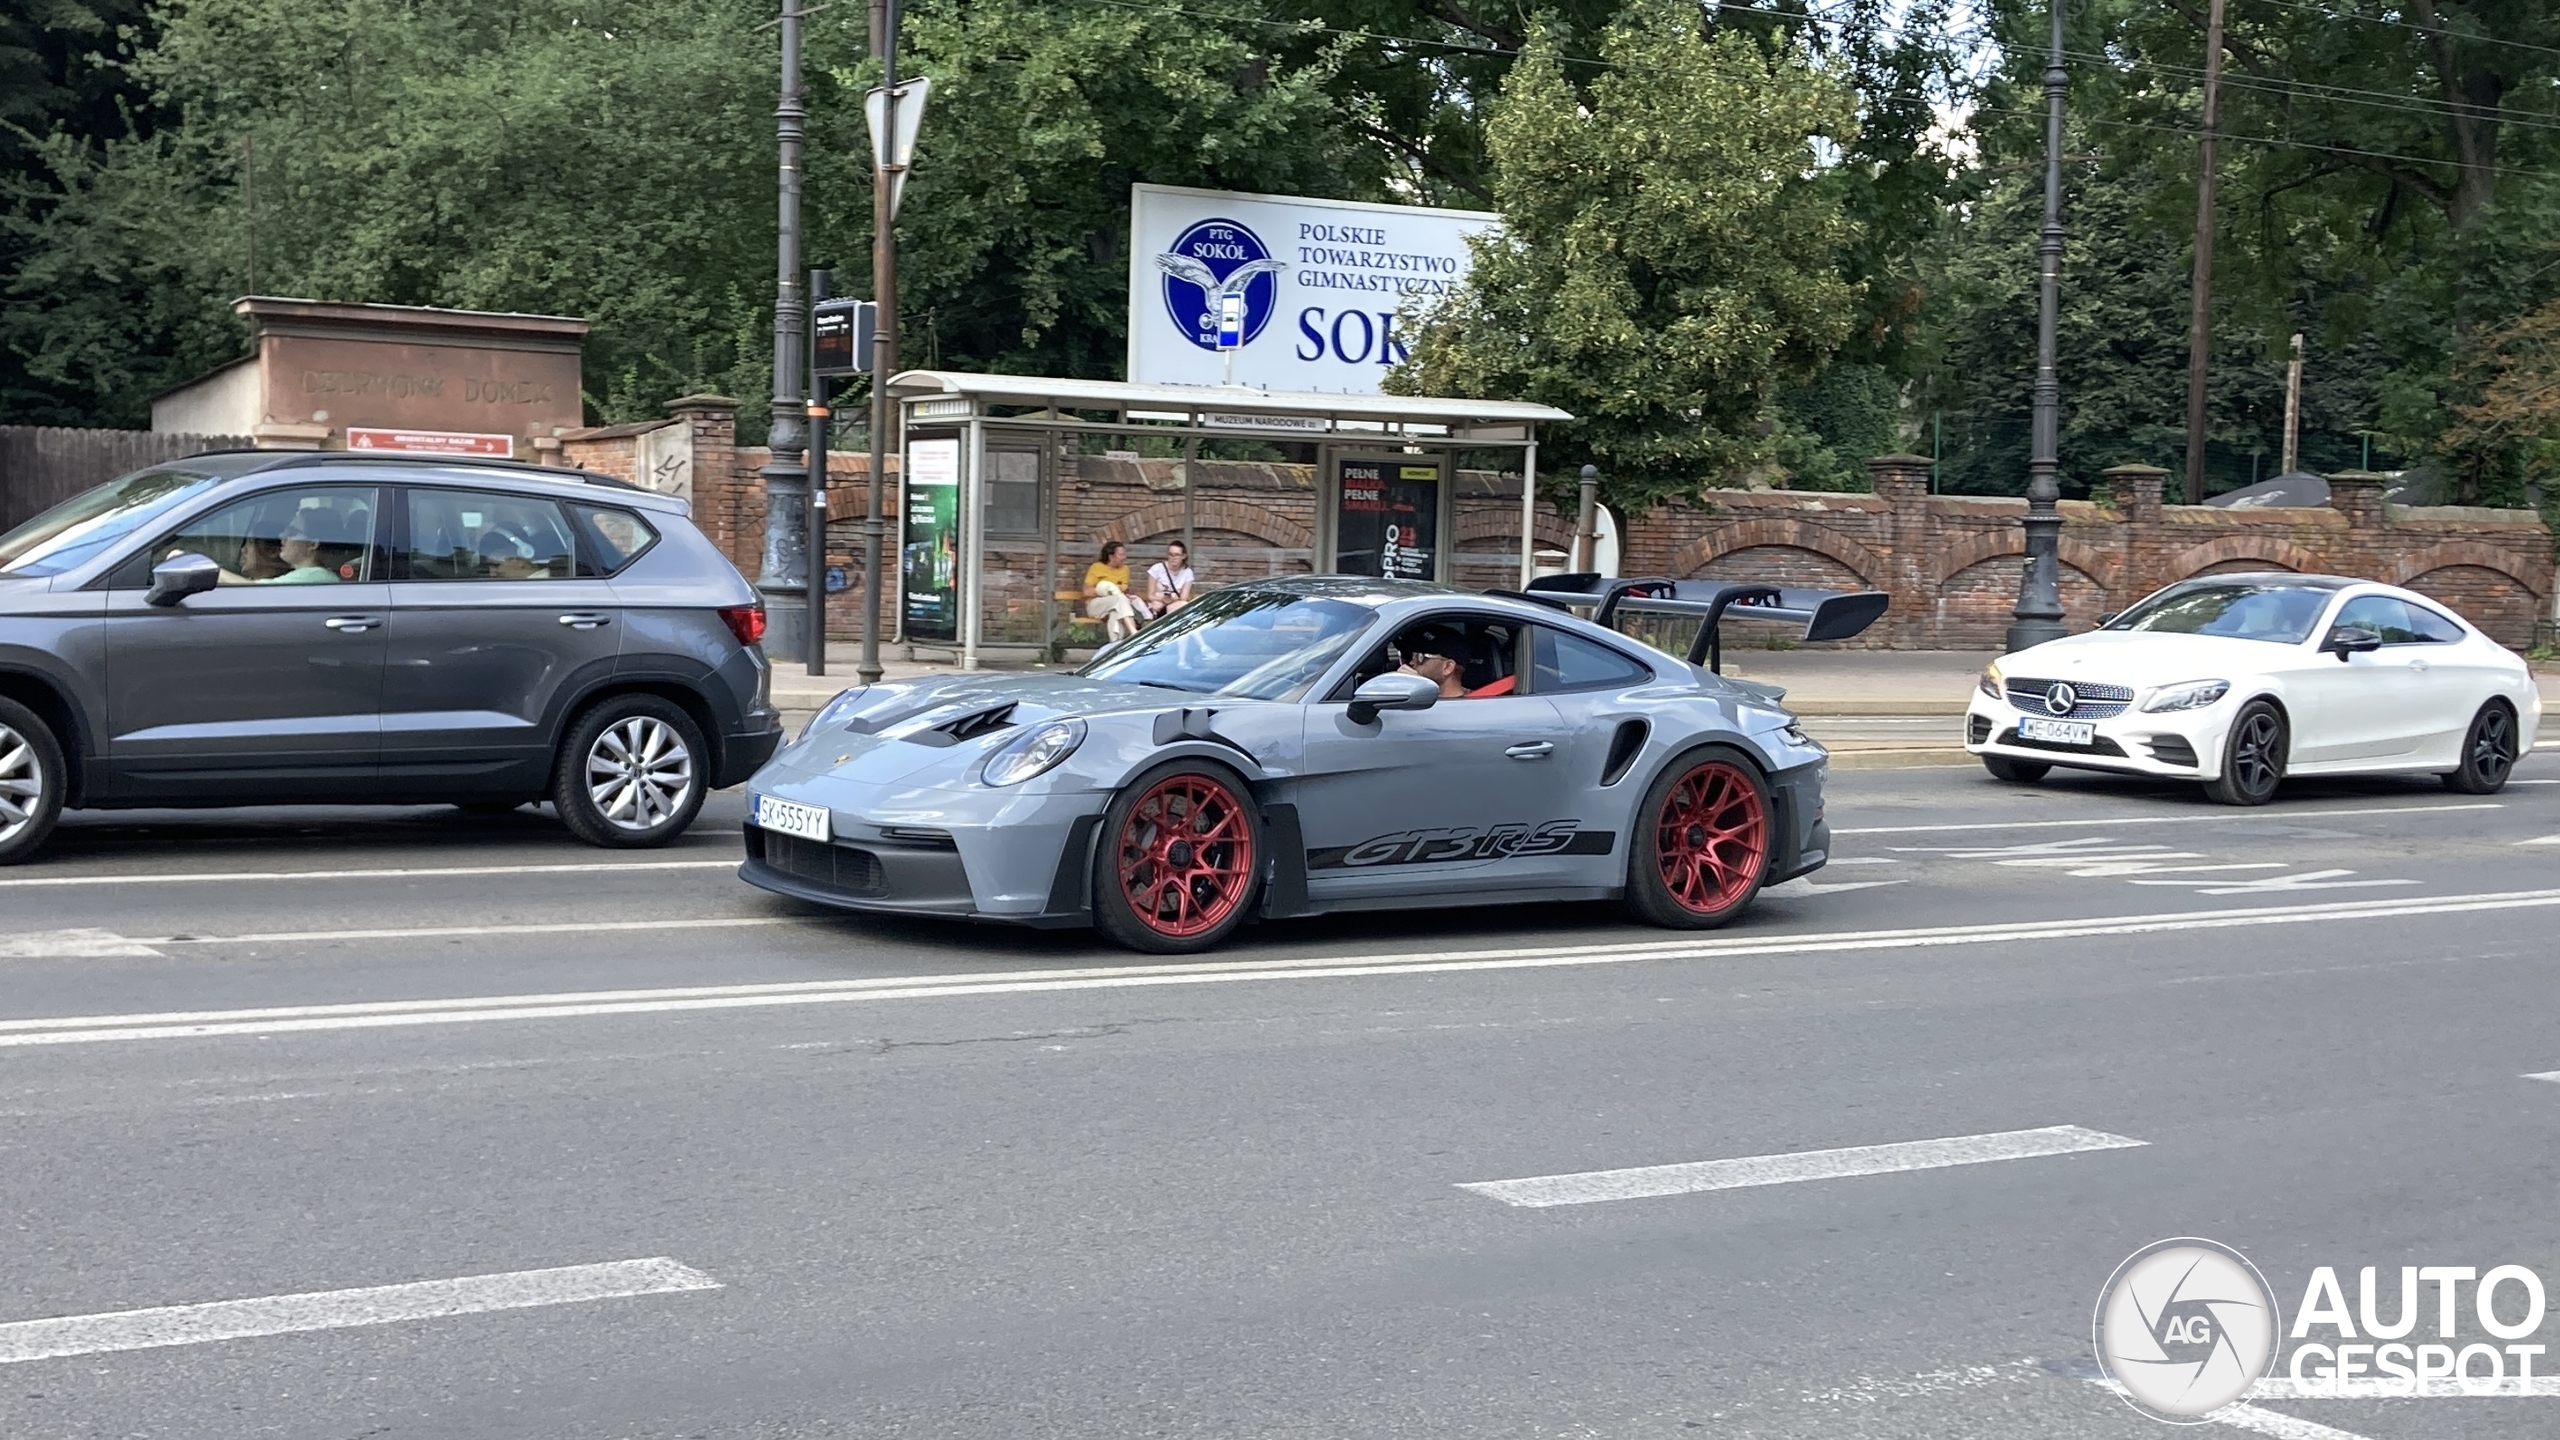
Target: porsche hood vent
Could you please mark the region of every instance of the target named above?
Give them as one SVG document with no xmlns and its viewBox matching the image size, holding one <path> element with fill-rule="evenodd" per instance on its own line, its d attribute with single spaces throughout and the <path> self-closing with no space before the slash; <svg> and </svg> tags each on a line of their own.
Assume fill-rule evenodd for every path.
<svg viewBox="0 0 2560 1440">
<path fill-rule="evenodd" d="M 919 730 L 903 738 L 939 748 L 966 742 L 1008 727 L 1012 724 L 1017 703 L 1009 701 L 969 712 L 936 725 Z"/>
</svg>

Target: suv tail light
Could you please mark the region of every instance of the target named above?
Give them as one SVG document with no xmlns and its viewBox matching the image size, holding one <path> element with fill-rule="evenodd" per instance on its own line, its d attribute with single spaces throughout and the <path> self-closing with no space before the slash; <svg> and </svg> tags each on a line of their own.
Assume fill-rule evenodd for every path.
<svg viewBox="0 0 2560 1440">
<path fill-rule="evenodd" d="M 759 644 L 768 627 L 765 606 L 759 602 L 750 605 L 721 608 L 716 612 L 742 645 L 754 645 Z"/>
</svg>

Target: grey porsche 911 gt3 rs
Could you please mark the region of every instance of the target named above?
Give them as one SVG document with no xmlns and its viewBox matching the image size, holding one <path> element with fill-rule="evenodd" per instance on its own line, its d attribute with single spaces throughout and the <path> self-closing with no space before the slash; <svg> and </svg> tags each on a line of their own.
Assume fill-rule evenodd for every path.
<svg viewBox="0 0 2560 1440">
<path fill-rule="evenodd" d="M 1617 898 L 1642 919 L 1674 927 L 1715 927 L 1742 911 L 1762 886 L 1815 870 L 1828 858 L 1821 789 L 1827 757 L 1766 690 L 1727 680 L 1531 596 L 1475 595 L 1413 582 L 1310 575 L 1216 590 L 1069 674 L 964 674 L 854 688 L 838 696 L 750 782 L 744 880 L 774 892 L 854 910 L 1098 929 L 1133 949 L 1172 954 L 1214 947 L 1245 921 L 1350 910 Z"/>
</svg>

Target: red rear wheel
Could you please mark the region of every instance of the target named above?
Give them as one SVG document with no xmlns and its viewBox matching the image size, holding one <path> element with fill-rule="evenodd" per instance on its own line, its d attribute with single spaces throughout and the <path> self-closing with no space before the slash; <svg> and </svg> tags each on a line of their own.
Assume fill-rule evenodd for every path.
<svg viewBox="0 0 2560 1440">
<path fill-rule="evenodd" d="M 1658 779 L 1648 795 L 1629 878 L 1629 900 L 1645 918 L 1667 925 L 1701 927 L 1723 923 L 1750 901 L 1768 871 L 1772 844 L 1769 801 L 1759 775 L 1740 759 L 1712 754 L 1683 757 Z"/>
<path fill-rule="evenodd" d="M 1242 921 L 1256 885 L 1260 850 L 1255 809 L 1243 787 L 1210 769 L 1185 766 L 1141 777 L 1112 808 L 1106 820 L 1105 850 L 1099 860 L 1097 919 L 1108 934 L 1131 947 L 1163 954 L 1209 948 Z"/>
</svg>

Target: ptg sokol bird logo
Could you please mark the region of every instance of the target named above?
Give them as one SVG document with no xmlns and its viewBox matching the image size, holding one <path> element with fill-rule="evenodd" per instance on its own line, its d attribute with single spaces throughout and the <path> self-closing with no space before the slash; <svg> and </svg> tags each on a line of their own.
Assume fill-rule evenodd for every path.
<svg viewBox="0 0 2560 1440">
<path fill-rule="evenodd" d="M 2096 1360 L 2131 1405 L 2154 1418 L 2172 1423 L 2198 1423 L 2243 1397 L 2275 1364 L 2281 1327 L 2277 1301 L 2262 1275 L 2239 1253 L 2210 1240 L 2176 1237 L 2144 1248 L 2121 1264 L 2101 1292 L 2094 1320 Z"/>
<path fill-rule="evenodd" d="M 1260 238 L 1248 227 L 1228 219 L 1209 219 L 1193 225 L 1178 237 L 1169 251 L 1155 255 L 1155 266 L 1164 273 L 1163 298 L 1169 319 L 1193 344 L 1212 352 L 1218 348 L 1218 323 L 1221 298 L 1232 295 L 1243 300 L 1243 342 L 1248 344 L 1264 330 L 1278 306 L 1277 276 L 1289 268 L 1286 262 L 1272 258 Z"/>
</svg>

